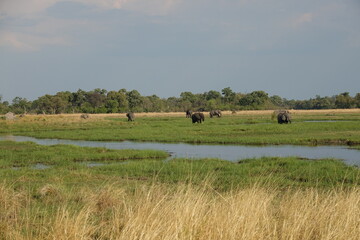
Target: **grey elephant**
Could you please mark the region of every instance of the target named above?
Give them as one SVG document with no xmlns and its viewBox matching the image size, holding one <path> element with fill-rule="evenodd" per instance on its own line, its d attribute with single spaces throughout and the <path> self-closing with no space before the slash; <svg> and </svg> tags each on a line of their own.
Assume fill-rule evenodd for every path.
<svg viewBox="0 0 360 240">
<path fill-rule="evenodd" d="M 128 119 L 128 121 L 134 121 L 135 120 L 135 116 L 134 113 L 130 112 L 126 114 L 126 115 Z"/>
<path fill-rule="evenodd" d="M 203 113 L 198 112 L 193 114 L 192 113 L 191 119 L 192 117 L 192 123 L 202 123 L 200 122 L 205 121 L 205 117 Z"/>
<path fill-rule="evenodd" d="M 281 124 L 286 123 L 284 124 L 291 123 L 291 116 L 289 112 L 290 111 L 280 111 L 277 116 L 278 123 Z"/>
<path fill-rule="evenodd" d="M 186 118 L 191 118 L 192 112 L 191 110 L 187 110 L 186 113 Z"/>
<path fill-rule="evenodd" d="M 210 116 L 211 119 L 213 116 L 221 117 L 221 115 L 222 115 L 220 110 L 211 110 L 209 114 Z"/>
</svg>

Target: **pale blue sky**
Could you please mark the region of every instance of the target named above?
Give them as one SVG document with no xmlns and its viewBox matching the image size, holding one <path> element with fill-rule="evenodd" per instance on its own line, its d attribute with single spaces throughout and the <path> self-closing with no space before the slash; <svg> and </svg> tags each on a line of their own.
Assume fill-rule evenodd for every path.
<svg viewBox="0 0 360 240">
<path fill-rule="evenodd" d="M 352 96 L 360 91 L 360 0 L 169 0 L 0 0 L 0 93 L 4 100 L 10 101 L 18 95 L 33 101 L 42 95 L 65 91 L 76 91 L 80 88 L 87 91 L 97 88 L 116 90 L 123 88 L 130 90 L 136 89 L 143 95 L 155 94 L 161 97 L 179 96 L 181 92 L 188 91 L 199 93 L 231 87 L 232 91 L 245 93 L 261 90 L 290 99 L 308 99 L 316 95 L 329 96 L 348 91 Z"/>
</svg>

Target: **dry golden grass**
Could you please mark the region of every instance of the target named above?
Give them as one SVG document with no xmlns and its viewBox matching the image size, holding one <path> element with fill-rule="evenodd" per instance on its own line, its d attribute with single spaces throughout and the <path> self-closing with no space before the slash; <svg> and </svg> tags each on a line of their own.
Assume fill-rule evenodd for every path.
<svg viewBox="0 0 360 240">
<path fill-rule="evenodd" d="M 46 202 L 47 212 L 34 203 L 34 199 L 27 194 L 15 192 L 10 187 L 3 184 L 0 188 L 0 239 L 130 239 L 166 239 L 170 240 L 191 239 L 203 240 L 220 239 L 292 239 L 296 240 L 333 239 L 343 240 L 360 239 L 360 190 L 334 190 L 327 192 L 321 192 L 317 190 L 289 190 L 284 192 L 274 189 L 267 189 L 256 187 L 220 194 L 206 187 L 201 188 L 188 185 L 180 185 L 175 190 L 160 185 L 146 186 L 138 186 L 134 191 L 130 192 L 121 187 L 105 186 L 99 191 L 86 189 L 77 189 L 70 193 L 59 192 L 55 195 L 47 195 L 49 197 L 63 194 L 61 201 L 51 202 Z"/>
<path fill-rule="evenodd" d="M 70 121 L 72 120 L 75 121 L 92 121 L 102 119 L 106 117 L 127 118 L 125 113 L 119 113 L 97 114 L 88 114 L 90 118 L 88 119 L 80 119 L 82 114 L 67 114 L 45 115 L 35 115 L 29 114 L 21 118 L 22 120 L 27 121 L 40 121 L 46 119 L 58 119 Z M 342 114 L 360 113 L 360 108 L 355 108 L 353 109 L 333 109 L 311 110 L 288 110 L 293 114 L 305 115 L 312 114 L 316 115 L 318 114 L 322 115 Z M 143 112 L 141 113 L 135 113 L 135 117 L 185 117 L 185 112 Z M 222 111 L 222 115 L 271 115 L 275 110 L 247 110 L 245 111 L 237 111 L 234 113 L 231 111 Z M 208 111 L 204 113 L 208 116 Z"/>
</svg>

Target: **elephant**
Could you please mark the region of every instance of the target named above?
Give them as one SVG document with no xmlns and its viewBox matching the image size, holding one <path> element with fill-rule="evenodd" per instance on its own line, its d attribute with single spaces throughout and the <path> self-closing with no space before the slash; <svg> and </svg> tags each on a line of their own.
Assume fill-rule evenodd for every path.
<svg viewBox="0 0 360 240">
<path fill-rule="evenodd" d="M 83 119 L 88 119 L 89 117 L 89 115 L 87 114 L 83 114 L 79 117 Z"/>
<path fill-rule="evenodd" d="M 210 116 L 211 119 L 213 116 L 221 117 L 221 115 L 222 115 L 220 110 L 211 110 L 209 114 Z"/>
<path fill-rule="evenodd" d="M 186 113 L 186 118 L 190 118 L 192 114 L 192 111 L 191 110 L 187 110 Z"/>
<path fill-rule="evenodd" d="M 280 111 L 277 116 L 278 123 L 281 124 L 286 123 L 284 124 L 291 123 L 291 116 L 289 112 L 290 111 Z"/>
<path fill-rule="evenodd" d="M 135 116 L 134 113 L 130 112 L 126 114 L 126 115 L 128 119 L 128 121 L 134 121 L 135 120 Z"/>
<path fill-rule="evenodd" d="M 202 123 L 200 122 L 205 121 L 205 117 L 203 113 L 197 112 L 193 114 L 192 113 L 191 119 L 192 117 L 192 123 Z"/>
</svg>

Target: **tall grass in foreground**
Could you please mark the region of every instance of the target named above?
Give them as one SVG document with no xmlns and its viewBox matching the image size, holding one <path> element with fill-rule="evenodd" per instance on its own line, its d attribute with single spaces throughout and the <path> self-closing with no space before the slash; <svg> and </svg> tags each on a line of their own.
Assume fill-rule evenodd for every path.
<svg viewBox="0 0 360 240">
<path fill-rule="evenodd" d="M 0 184 L 0 239 L 141 239 L 217 239 L 297 239 L 301 240 L 310 239 L 360 239 L 360 189 L 322 191 L 317 189 L 280 191 L 276 189 L 253 186 L 248 188 L 225 193 L 219 193 L 209 188 L 205 181 L 202 187 L 198 187 L 191 185 L 180 185 L 173 187 L 158 184 L 149 186 L 140 185 L 134 190 L 130 191 L 122 187 L 111 185 L 105 185 L 96 191 L 83 187 L 65 193 L 60 186 L 48 185 L 41 187 L 35 197 L 25 190 L 16 191 L 8 184 Z"/>
</svg>

